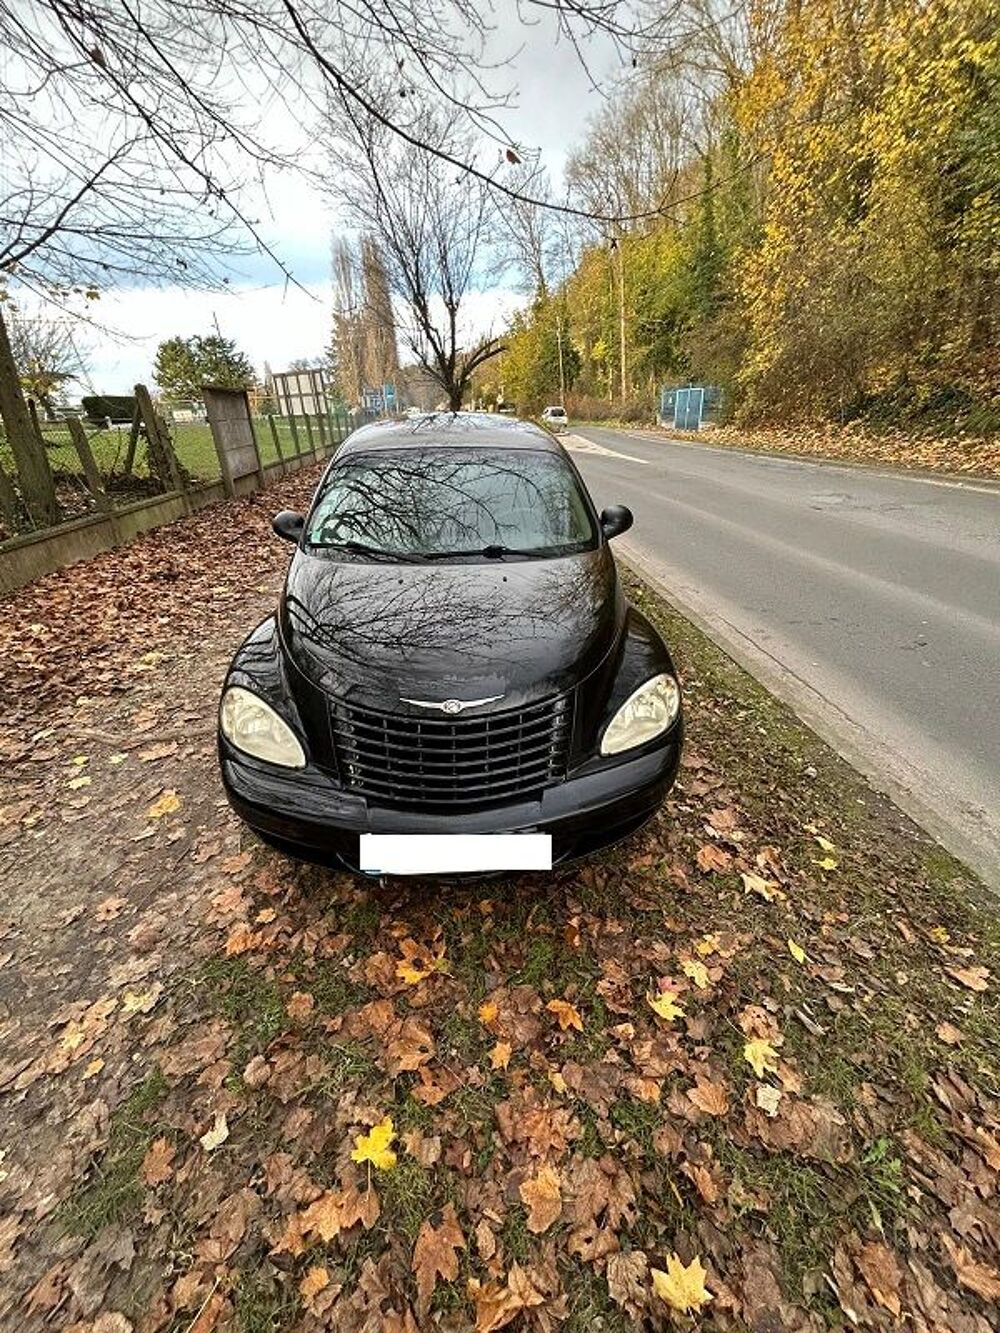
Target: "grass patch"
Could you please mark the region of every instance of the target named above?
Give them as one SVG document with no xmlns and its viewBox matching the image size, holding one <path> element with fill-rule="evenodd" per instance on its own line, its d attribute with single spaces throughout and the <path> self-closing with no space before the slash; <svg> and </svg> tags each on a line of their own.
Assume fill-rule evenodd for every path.
<svg viewBox="0 0 1000 1333">
<path fill-rule="evenodd" d="M 388 1220 L 390 1232 L 401 1231 L 410 1241 L 414 1241 L 425 1218 L 434 1210 L 435 1182 L 432 1172 L 406 1153 L 400 1153 L 395 1166 L 389 1171 L 378 1173 L 378 1185 L 384 1218 Z"/>
<path fill-rule="evenodd" d="M 224 1016 L 233 1026 L 237 1038 L 230 1054 L 234 1068 L 242 1069 L 253 1055 L 263 1052 L 289 1025 L 285 999 L 277 983 L 251 967 L 243 957 L 221 958 L 208 959 L 195 983 L 204 988 L 214 1010 Z"/>
<path fill-rule="evenodd" d="M 237 1327 L 240 1333 L 276 1333 L 288 1327 L 299 1312 L 300 1303 L 294 1286 L 281 1285 L 273 1278 L 260 1271 L 249 1272 L 244 1271 L 239 1274 L 233 1293 L 233 1301 Z"/>
<path fill-rule="evenodd" d="M 609 1117 L 612 1124 L 620 1131 L 639 1145 L 644 1155 L 653 1156 L 653 1135 L 662 1122 L 660 1105 L 627 1098 L 614 1102 L 610 1108 Z"/>
<path fill-rule="evenodd" d="M 336 1045 L 324 1045 L 321 1052 L 326 1060 L 328 1068 L 317 1083 L 317 1091 L 333 1098 L 339 1097 L 348 1088 L 358 1088 L 373 1081 L 380 1076 L 378 1068 L 361 1043 L 352 1040 Z"/>
<path fill-rule="evenodd" d="M 168 1094 L 168 1084 L 158 1069 L 154 1069 L 112 1116 L 108 1146 L 93 1170 L 90 1180 L 61 1206 L 57 1218 L 67 1232 L 92 1240 L 104 1227 L 136 1218 L 141 1211 L 147 1191 L 140 1177 L 141 1164 L 152 1141 L 169 1131 L 151 1116 Z"/>
</svg>

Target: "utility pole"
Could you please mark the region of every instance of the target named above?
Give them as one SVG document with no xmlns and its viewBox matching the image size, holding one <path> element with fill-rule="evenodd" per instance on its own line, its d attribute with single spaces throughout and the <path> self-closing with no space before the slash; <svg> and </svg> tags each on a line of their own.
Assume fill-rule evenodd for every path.
<svg viewBox="0 0 1000 1333">
<path fill-rule="evenodd" d="M 566 395 L 563 350 L 562 335 L 562 325 L 561 316 L 557 311 L 556 318 L 556 331 L 558 355 L 559 382 L 560 392 L 560 405 L 565 407 L 565 399 Z"/>
</svg>

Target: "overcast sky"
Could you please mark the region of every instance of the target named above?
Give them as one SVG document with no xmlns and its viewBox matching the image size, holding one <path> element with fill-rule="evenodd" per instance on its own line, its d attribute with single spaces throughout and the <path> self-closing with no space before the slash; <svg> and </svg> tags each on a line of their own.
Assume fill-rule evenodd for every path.
<svg viewBox="0 0 1000 1333">
<path fill-rule="evenodd" d="M 331 313 L 329 270 L 330 240 L 335 221 L 328 200 L 301 177 L 290 175 L 272 178 L 248 203 L 248 213 L 263 219 L 262 232 L 307 291 L 286 285 L 272 264 L 263 258 L 244 262 L 227 293 L 141 288 L 105 293 L 92 311 L 102 324 L 128 335 L 126 342 L 89 329 L 79 339 L 89 370 L 89 386 L 100 392 L 127 392 L 136 381 L 150 381 L 155 346 L 166 337 L 212 333 L 215 323 L 247 353 L 260 372 L 266 360 L 277 371 L 297 358 L 321 356 L 328 343 Z M 549 17 L 520 28 L 513 18 L 499 30 L 493 44 L 505 56 L 520 46 L 507 73 L 506 84 L 515 89 L 517 106 L 501 115 L 512 142 L 538 149 L 556 184 L 560 183 L 567 155 L 580 139 L 587 118 L 602 105 L 602 92 L 596 90 L 569 43 L 559 40 Z M 500 326 L 519 300 L 509 288 L 471 294 L 469 312 L 477 327 Z M 604 94 L 620 70 L 619 59 L 608 38 L 596 38 L 586 50 L 590 74 Z M 501 0 L 496 10 L 514 12 L 513 0 Z"/>
</svg>

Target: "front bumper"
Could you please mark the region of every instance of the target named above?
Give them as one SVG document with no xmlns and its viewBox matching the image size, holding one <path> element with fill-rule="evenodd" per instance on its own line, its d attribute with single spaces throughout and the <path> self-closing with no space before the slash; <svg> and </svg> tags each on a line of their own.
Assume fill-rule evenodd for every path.
<svg viewBox="0 0 1000 1333">
<path fill-rule="evenodd" d="M 306 860 L 358 869 L 359 837 L 362 833 L 426 834 L 539 832 L 552 834 L 554 865 L 577 859 L 615 843 L 643 824 L 654 814 L 676 777 L 682 745 L 682 723 L 678 721 L 661 744 L 616 763 L 592 767 L 545 790 L 539 798 L 460 814 L 433 814 L 382 807 L 344 789 L 331 775 L 311 765 L 299 770 L 282 770 L 243 755 L 220 736 L 219 753 L 223 785 L 232 808 L 262 839 Z"/>
</svg>

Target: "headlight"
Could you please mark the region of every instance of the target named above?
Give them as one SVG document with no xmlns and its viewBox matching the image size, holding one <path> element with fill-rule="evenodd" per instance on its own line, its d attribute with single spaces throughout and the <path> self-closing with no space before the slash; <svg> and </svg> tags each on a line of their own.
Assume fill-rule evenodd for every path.
<svg viewBox="0 0 1000 1333">
<path fill-rule="evenodd" d="M 605 731 L 600 748 L 602 755 L 613 755 L 648 742 L 664 732 L 670 727 L 678 715 L 681 699 L 679 686 L 673 676 L 664 673 L 647 680 L 633 693 L 619 709 Z"/>
<path fill-rule="evenodd" d="M 252 756 L 283 767 L 304 768 L 306 761 L 303 749 L 290 727 L 270 706 L 254 693 L 241 687 L 235 686 L 226 690 L 221 703 L 220 724 L 223 735 L 238 749 Z"/>
</svg>

